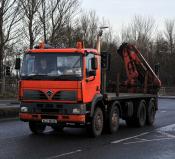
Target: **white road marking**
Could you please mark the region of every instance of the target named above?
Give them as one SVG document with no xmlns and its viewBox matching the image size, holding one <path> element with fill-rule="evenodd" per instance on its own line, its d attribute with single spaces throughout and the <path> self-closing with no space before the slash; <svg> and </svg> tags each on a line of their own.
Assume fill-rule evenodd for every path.
<svg viewBox="0 0 175 159">
<path fill-rule="evenodd" d="M 161 113 L 166 113 L 168 111 L 161 111 Z"/>
<path fill-rule="evenodd" d="M 162 135 L 172 138 L 175 138 L 175 135 L 172 135 L 172 134 L 160 131 L 156 131 Z"/>
<path fill-rule="evenodd" d="M 141 133 L 141 134 L 130 137 L 118 140 L 110 142 L 112 143 L 110 144 L 116 144 L 121 142 L 126 141 L 130 139 L 136 138 L 150 133 L 151 132 L 144 132 L 146 133 Z"/>
<path fill-rule="evenodd" d="M 126 145 L 130 144 L 141 143 L 149 142 L 156 141 L 166 140 L 175 139 L 175 138 L 163 138 L 159 139 L 154 139 L 142 141 L 138 141 L 132 142 L 122 143 L 124 144 L 128 144 Z"/>
<path fill-rule="evenodd" d="M 165 132 L 170 131 L 174 131 L 175 133 L 175 124 L 170 124 L 172 125 L 166 125 L 168 126 L 161 127 L 155 130 L 160 131 L 163 132 L 161 131 Z"/>
<path fill-rule="evenodd" d="M 138 138 L 134 138 L 142 141 L 147 141 L 147 139 Z"/>
<path fill-rule="evenodd" d="M 66 156 L 77 153 L 82 152 L 82 151 L 83 150 L 79 149 L 71 152 L 61 154 L 54 156 L 52 156 L 46 159 L 55 159 L 61 157 Z"/>
</svg>

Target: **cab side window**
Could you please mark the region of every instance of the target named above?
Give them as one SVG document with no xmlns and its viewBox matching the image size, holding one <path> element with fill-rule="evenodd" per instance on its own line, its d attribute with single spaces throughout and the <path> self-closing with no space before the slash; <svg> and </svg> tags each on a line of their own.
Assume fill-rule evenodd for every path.
<svg viewBox="0 0 175 159">
<path fill-rule="evenodd" d="M 91 53 L 88 53 L 86 56 L 86 77 L 90 77 L 90 71 L 92 71 L 91 61 L 93 57 L 94 59 L 95 55 Z"/>
</svg>

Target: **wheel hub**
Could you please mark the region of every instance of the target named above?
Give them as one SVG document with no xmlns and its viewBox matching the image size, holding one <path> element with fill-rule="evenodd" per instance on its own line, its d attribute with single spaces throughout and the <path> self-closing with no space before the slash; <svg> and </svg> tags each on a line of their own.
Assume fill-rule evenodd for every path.
<svg viewBox="0 0 175 159">
<path fill-rule="evenodd" d="M 96 130 L 101 130 L 102 126 L 102 118 L 100 114 L 98 114 L 95 121 L 95 126 Z"/>
<path fill-rule="evenodd" d="M 112 115 L 112 125 L 115 126 L 117 125 L 118 121 L 118 117 L 117 112 L 114 112 Z"/>
</svg>

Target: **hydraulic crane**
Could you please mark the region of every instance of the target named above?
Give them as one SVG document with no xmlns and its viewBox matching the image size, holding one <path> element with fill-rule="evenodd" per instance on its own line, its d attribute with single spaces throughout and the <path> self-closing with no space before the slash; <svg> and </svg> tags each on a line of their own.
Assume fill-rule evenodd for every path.
<svg viewBox="0 0 175 159">
<path fill-rule="evenodd" d="M 154 72 L 140 52 L 135 46 L 127 43 L 123 43 L 118 50 L 119 55 L 121 56 L 124 62 L 126 72 L 127 76 L 127 79 L 123 84 L 128 90 L 131 93 L 145 93 L 156 94 L 158 91 L 161 85 L 161 82 L 158 77 Z"/>
</svg>

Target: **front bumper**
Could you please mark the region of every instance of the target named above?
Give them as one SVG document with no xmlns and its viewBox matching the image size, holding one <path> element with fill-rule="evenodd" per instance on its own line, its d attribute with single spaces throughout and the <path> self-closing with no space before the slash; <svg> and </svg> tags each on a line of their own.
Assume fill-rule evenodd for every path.
<svg viewBox="0 0 175 159">
<path fill-rule="evenodd" d="M 20 119 L 23 121 L 32 121 L 30 120 L 37 121 L 42 121 L 42 119 L 56 119 L 58 123 L 64 123 L 68 122 L 71 123 L 85 123 L 86 119 L 86 116 L 88 111 L 86 111 L 86 105 L 84 104 L 74 104 L 56 103 L 51 103 L 53 102 L 47 103 L 32 103 L 22 102 L 20 106 L 21 107 L 21 111 L 19 115 Z"/>
<path fill-rule="evenodd" d="M 35 114 L 23 113 L 19 113 L 20 120 L 25 121 L 42 121 L 42 119 L 56 119 L 58 123 L 80 123 L 85 124 L 86 118 L 86 116 L 84 115 L 56 115 L 40 114 Z"/>
</svg>

